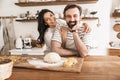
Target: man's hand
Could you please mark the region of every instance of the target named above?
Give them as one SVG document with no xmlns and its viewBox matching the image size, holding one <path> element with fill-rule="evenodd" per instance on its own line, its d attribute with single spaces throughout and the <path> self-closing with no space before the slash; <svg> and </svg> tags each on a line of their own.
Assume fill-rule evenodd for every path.
<svg viewBox="0 0 120 80">
<path fill-rule="evenodd" d="M 72 28 L 68 28 L 69 31 L 72 32 L 80 29 L 79 25 L 78 24 L 76 25 L 71 29 Z"/>
<path fill-rule="evenodd" d="M 91 32 L 91 29 L 87 23 L 83 23 L 82 25 L 84 28 L 84 32 L 89 33 Z M 67 29 L 71 32 L 73 31 L 78 30 L 80 29 L 80 25 L 79 24 L 75 25 L 72 29 L 70 28 Z"/>
<path fill-rule="evenodd" d="M 79 24 L 77 24 L 71 29 L 74 30 L 80 29 L 79 28 Z"/>
</svg>

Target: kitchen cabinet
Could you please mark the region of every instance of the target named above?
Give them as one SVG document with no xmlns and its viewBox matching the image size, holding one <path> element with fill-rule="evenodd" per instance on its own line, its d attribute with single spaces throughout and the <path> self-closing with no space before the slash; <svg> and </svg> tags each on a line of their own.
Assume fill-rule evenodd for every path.
<svg viewBox="0 0 120 80">
<path fill-rule="evenodd" d="M 120 55 L 120 48 L 109 48 L 108 51 L 109 55 L 115 55 L 113 56 L 117 55 Z"/>
<path fill-rule="evenodd" d="M 20 3 L 16 3 L 14 4 L 22 7 L 29 6 L 42 6 L 55 5 L 61 5 L 72 4 L 70 3 L 75 4 L 90 4 L 95 3 L 99 0 L 82 0 L 70 1 L 64 0 L 66 1 L 59 0 L 55 0 L 57 1 L 53 1 L 39 2 L 26 2 Z"/>
</svg>

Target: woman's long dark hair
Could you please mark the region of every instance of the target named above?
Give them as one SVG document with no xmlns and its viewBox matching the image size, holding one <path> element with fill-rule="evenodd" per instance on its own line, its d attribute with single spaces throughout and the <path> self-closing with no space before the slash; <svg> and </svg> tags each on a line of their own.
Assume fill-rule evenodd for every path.
<svg viewBox="0 0 120 80">
<path fill-rule="evenodd" d="M 38 17 L 38 29 L 39 35 L 38 39 L 40 42 L 40 44 L 44 44 L 45 43 L 44 38 L 45 31 L 46 31 L 48 27 L 49 29 L 49 25 L 45 25 L 45 23 L 44 18 L 43 18 L 45 13 L 50 12 L 53 14 L 55 14 L 53 12 L 48 9 L 42 9 L 39 14 Z"/>
</svg>

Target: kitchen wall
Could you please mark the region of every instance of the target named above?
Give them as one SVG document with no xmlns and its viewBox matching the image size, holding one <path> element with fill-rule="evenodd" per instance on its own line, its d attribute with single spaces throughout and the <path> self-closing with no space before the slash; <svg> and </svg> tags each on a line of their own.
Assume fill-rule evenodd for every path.
<svg viewBox="0 0 120 80">
<path fill-rule="evenodd" d="M 90 21 L 88 20 L 83 22 L 86 22 L 91 26 L 92 30 L 93 38 L 94 42 L 92 42 L 97 48 L 94 49 L 90 51 L 90 54 L 93 55 L 107 55 L 107 50 L 109 46 L 109 42 L 111 38 L 110 34 L 111 28 L 110 13 L 111 15 L 112 9 L 111 11 L 112 7 L 112 3 L 115 2 L 113 3 L 118 3 L 119 0 L 109 0 L 109 3 L 108 0 L 100 0 L 95 4 L 78 4 L 84 9 L 89 9 L 89 11 L 95 11 L 99 12 L 94 16 L 98 16 L 100 21 L 100 25 L 99 27 L 97 26 L 98 22 L 98 20 L 94 20 Z M 46 8 L 51 10 L 55 13 L 57 14 L 58 13 L 62 13 L 63 9 L 64 9 L 65 5 L 48 6 L 38 6 L 32 7 L 34 6 L 30 7 L 21 7 L 14 4 L 15 3 L 19 1 L 17 0 L 0 0 L 0 16 L 7 16 L 14 15 L 19 16 L 20 13 L 26 13 L 24 12 L 29 11 L 33 14 L 35 14 L 37 10 L 42 10 L 40 9 Z M 37 39 L 38 35 L 37 28 L 37 22 L 29 22 L 31 23 L 25 22 L 26 23 L 18 22 L 14 21 L 14 25 L 16 38 L 20 36 L 27 37 L 25 36 L 33 35 L 31 36 L 35 39 Z"/>
<path fill-rule="evenodd" d="M 118 32 L 114 31 L 113 28 L 115 24 L 119 23 L 120 25 L 120 22 L 114 22 L 116 21 L 120 21 L 120 18 L 116 18 L 112 17 L 112 14 L 116 8 L 119 8 L 120 10 L 120 0 L 113 0 L 112 3 L 111 13 L 110 18 L 111 16 L 110 27 L 110 41 L 113 41 L 116 45 L 114 46 L 120 48 L 120 44 L 119 46 L 120 42 L 120 38 L 119 40 L 117 37 Z"/>
</svg>

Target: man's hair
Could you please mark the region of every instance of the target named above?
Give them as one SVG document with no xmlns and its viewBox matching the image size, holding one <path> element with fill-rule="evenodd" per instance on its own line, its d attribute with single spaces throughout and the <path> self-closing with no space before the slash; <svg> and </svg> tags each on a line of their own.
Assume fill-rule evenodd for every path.
<svg viewBox="0 0 120 80">
<path fill-rule="evenodd" d="M 78 9 L 80 13 L 80 16 L 82 12 L 82 8 L 79 6 L 75 4 L 69 4 L 64 8 L 64 12 L 63 13 L 65 18 L 65 14 L 68 9 L 74 8 L 78 8 Z"/>
</svg>

